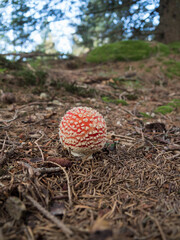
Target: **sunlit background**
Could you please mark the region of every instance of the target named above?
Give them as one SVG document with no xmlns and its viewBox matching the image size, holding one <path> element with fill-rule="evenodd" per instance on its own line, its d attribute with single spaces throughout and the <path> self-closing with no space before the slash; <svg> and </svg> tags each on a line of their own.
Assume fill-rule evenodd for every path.
<svg viewBox="0 0 180 240">
<path fill-rule="evenodd" d="M 2 53 L 13 52 L 28 52 L 32 51 L 37 50 L 39 44 L 40 45 L 45 41 L 53 44 L 54 49 L 60 52 L 65 53 L 72 53 L 73 50 L 74 38 L 80 42 L 82 37 L 76 34 L 77 27 L 72 25 L 80 24 L 81 20 L 78 16 L 83 14 L 82 1 L 77 0 L 77 1 L 52 1 L 49 5 L 50 8 L 52 3 L 52 9 L 58 10 L 60 9 L 64 14 L 63 16 L 56 19 L 53 15 L 46 16 L 43 12 L 40 16 L 40 13 L 43 8 L 47 3 L 47 0 L 43 0 L 39 1 L 24 1 L 30 9 L 25 15 L 26 17 L 33 16 L 36 20 L 40 17 L 44 18 L 43 21 L 50 23 L 43 28 L 39 26 L 42 24 L 37 24 L 35 30 L 33 30 L 28 39 L 28 41 L 21 45 L 15 45 L 11 44 L 15 38 L 15 31 L 12 29 L 8 30 L 3 38 L 1 36 L 0 43 L 0 50 Z M 158 7 L 159 1 L 150 0 L 146 6 L 146 10 L 145 12 L 141 10 L 141 4 L 144 4 L 145 0 L 141 0 L 137 4 L 133 4 L 131 8 L 131 12 L 138 11 L 133 14 L 132 21 L 137 21 L 139 18 L 147 23 L 150 21 L 149 17 L 151 13 L 154 9 Z M 3 22 L 6 26 L 11 20 L 14 13 L 15 16 L 16 10 L 14 6 L 13 1 L 9 1 L 8 5 L 4 8 L 1 8 L 0 13 L 2 17 Z M 129 38 L 131 35 L 131 28 L 132 23 L 129 22 L 129 19 L 124 17 L 123 21 L 127 31 L 126 37 Z M 153 24 L 155 28 L 158 25 L 159 21 L 159 16 L 160 15 L 156 14 L 153 19 Z M 24 29 L 30 30 L 31 26 L 25 25 Z M 150 35 L 146 40 L 151 40 L 152 36 Z M 5 1 L 1 1 L 1 4 Z M 116 20 L 113 21 L 116 23 Z M 78 51 L 76 51 L 78 55 Z"/>
</svg>

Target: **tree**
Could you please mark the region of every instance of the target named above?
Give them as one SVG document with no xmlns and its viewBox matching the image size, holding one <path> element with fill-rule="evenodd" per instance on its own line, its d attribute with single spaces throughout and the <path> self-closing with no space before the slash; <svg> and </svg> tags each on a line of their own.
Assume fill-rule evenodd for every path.
<svg viewBox="0 0 180 240">
<path fill-rule="evenodd" d="M 158 0 L 154 0 L 150 1 L 146 0 L 121 0 L 123 1 L 115 0 L 84 0 L 84 1 L 81 7 L 82 16 L 81 17 L 81 23 L 77 27 L 77 34 L 79 34 L 82 43 L 90 48 L 107 42 L 113 42 L 118 40 L 129 39 L 141 39 L 146 40 L 151 34 L 151 37 L 155 28 L 154 20 L 158 15 L 157 8 L 158 10 Z"/>
<path fill-rule="evenodd" d="M 114 42 L 119 40 L 130 39 L 135 39 L 148 40 L 155 39 L 159 41 L 167 43 L 180 40 L 180 1 L 178 0 L 105 0 L 84 0 L 81 9 L 82 14 L 81 18 L 81 22 L 77 27 L 77 33 L 79 36 L 79 40 L 82 45 L 86 45 L 90 48 L 106 43 Z M 159 16 L 160 18 L 160 23 L 157 28 Z"/>
<path fill-rule="evenodd" d="M 70 10 L 70 5 L 71 1 L 65 0 L 44 0 L 40 1 L 32 0 L 5 0 L 0 2 L 0 19 L 1 23 L 0 28 L 0 37 L 5 39 L 10 34 L 12 39 L 11 43 L 15 46 L 22 46 L 29 43 L 33 39 L 29 38 L 34 31 L 40 31 L 46 27 L 47 27 L 50 22 L 59 21 L 64 17 L 65 13 L 61 8 L 60 5 L 63 2 L 69 2 L 65 5 L 67 6 L 67 11 Z"/>
<path fill-rule="evenodd" d="M 166 43 L 169 43 L 175 41 L 180 41 L 180 1 L 178 0 L 160 0 L 159 12 L 160 18 L 160 22 L 157 28 L 156 33 L 156 40 Z"/>
</svg>

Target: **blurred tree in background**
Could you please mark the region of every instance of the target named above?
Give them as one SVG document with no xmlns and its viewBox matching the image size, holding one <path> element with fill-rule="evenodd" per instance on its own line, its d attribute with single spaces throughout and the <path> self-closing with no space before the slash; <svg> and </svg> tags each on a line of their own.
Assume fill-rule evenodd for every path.
<svg viewBox="0 0 180 240">
<path fill-rule="evenodd" d="M 94 47 L 105 43 L 109 43 L 121 40 L 130 39 L 152 40 L 154 39 L 166 43 L 180 40 L 180 0 L 83 0 L 79 2 L 79 10 L 76 15 L 78 22 L 73 25 L 71 18 L 68 22 L 76 28 L 76 33 L 74 37 L 74 41 L 76 45 L 83 46 L 90 49 Z M 42 31 L 47 28 L 51 22 L 60 21 L 66 18 L 66 13 L 61 8 L 59 4 L 63 3 L 68 6 L 66 10 L 71 12 L 71 6 L 78 2 L 73 0 L 44 0 L 40 1 L 30 0 L 0 0 L 0 19 L 1 23 L 0 28 L 0 40 L 4 39 L 8 44 L 11 43 L 14 47 L 21 46 L 19 47 L 26 46 L 30 41 L 34 41 L 31 35 L 34 31 Z M 1 50 L 6 48 L 1 43 L 1 45 Z"/>
<path fill-rule="evenodd" d="M 89 47 L 90 48 L 105 43 L 114 42 L 119 40 L 130 39 L 152 40 L 154 39 L 166 43 L 180 40 L 180 0 L 120 0 L 84 0 L 81 6 L 81 10 L 83 13 L 81 16 L 81 23 L 77 27 L 77 33 L 80 37 L 80 43 Z M 160 23 L 158 27 L 159 20 L 160 18 Z"/>
</svg>

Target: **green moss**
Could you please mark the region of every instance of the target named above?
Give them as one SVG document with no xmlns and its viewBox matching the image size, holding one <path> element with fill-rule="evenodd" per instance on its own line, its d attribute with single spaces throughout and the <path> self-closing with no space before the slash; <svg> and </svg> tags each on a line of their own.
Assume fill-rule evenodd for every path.
<svg viewBox="0 0 180 240">
<path fill-rule="evenodd" d="M 113 78 L 113 81 L 115 82 L 110 82 L 109 85 L 116 89 L 119 87 L 122 87 L 122 85 L 126 87 L 130 87 L 136 89 L 138 89 L 142 87 L 142 86 L 141 82 L 137 79 L 138 80 L 130 80 L 130 79 L 128 80 L 127 78 L 117 77 L 118 78 Z"/>
<path fill-rule="evenodd" d="M 171 113 L 173 110 L 173 108 L 167 105 L 163 106 L 160 106 L 155 109 L 155 113 L 160 113 L 164 115 L 168 113 Z"/>
<path fill-rule="evenodd" d="M 88 62 L 93 62 L 97 63 L 111 61 L 117 61 L 132 60 L 134 61 L 143 59 L 149 57 L 151 54 L 152 50 L 149 44 L 149 43 L 142 41 L 132 41 L 128 40 L 130 41 L 125 41 L 117 42 L 109 44 L 106 44 L 100 47 L 98 47 L 93 50 L 88 54 L 87 59 Z"/>
<path fill-rule="evenodd" d="M 166 104 L 175 108 L 176 108 L 180 107 L 180 99 L 173 99 L 170 103 Z"/>
<path fill-rule="evenodd" d="M 102 96 L 102 100 L 107 103 L 113 103 L 119 105 L 117 104 L 122 104 L 124 106 L 129 104 L 124 100 L 120 99 L 113 99 L 108 96 Z"/>
<path fill-rule="evenodd" d="M 170 49 L 169 46 L 161 43 L 154 43 L 137 40 L 130 40 L 126 41 L 122 41 L 109 44 L 106 44 L 100 47 L 98 47 L 91 51 L 87 56 L 86 60 L 89 62 L 99 63 L 103 62 L 114 61 L 126 61 L 130 60 L 135 61 L 144 59 L 150 57 L 150 56 L 158 54 L 158 56 L 166 56 L 170 53 Z"/>
<path fill-rule="evenodd" d="M 177 54 L 179 54 L 180 52 L 180 41 L 178 42 L 173 42 L 169 44 L 168 45 L 173 52 Z"/>
<path fill-rule="evenodd" d="M 158 54 L 158 56 L 165 56 L 169 55 L 170 51 L 169 47 L 167 47 L 169 46 L 162 43 L 156 43 L 156 44 L 153 48 L 153 52 L 156 54 Z"/>
<path fill-rule="evenodd" d="M 156 113 L 161 113 L 165 115 L 165 114 L 170 113 L 177 108 L 180 107 L 180 99 L 173 99 L 172 101 L 167 104 L 166 105 L 157 107 L 155 110 Z"/>
<path fill-rule="evenodd" d="M 24 68 L 20 70 L 15 72 L 14 75 L 19 78 L 19 83 L 20 85 L 33 86 L 43 86 L 45 83 L 47 75 L 47 73 L 42 70 L 34 71 L 29 70 L 31 69 Z"/>
<path fill-rule="evenodd" d="M 7 68 L 0 68 L 0 73 L 5 73 L 3 72 L 7 71 Z"/>
<path fill-rule="evenodd" d="M 145 118 L 152 118 L 150 115 L 144 112 L 140 112 L 141 116 Z"/>
<path fill-rule="evenodd" d="M 180 61 L 168 60 L 170 61 L 165 61 L 164 64 L 168 66 L 165 72 L 166 75 L 171 78 L 175 75 L 176 76 L 180 76 Z"/>
<path fill-rule="evenodd" d="M 14 74 L 19 78 L 19 84 L 24 85 L 36 85 L 36 77 L 34 73 L 35 72 L 30 71 L 32 70 L 27 69 L 23 69 L 19 71 Z"/>
</svg>

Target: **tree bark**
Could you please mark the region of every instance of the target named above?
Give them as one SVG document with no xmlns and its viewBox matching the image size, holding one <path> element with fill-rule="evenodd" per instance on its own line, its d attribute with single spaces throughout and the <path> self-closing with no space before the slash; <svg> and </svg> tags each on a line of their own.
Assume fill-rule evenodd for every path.
<svg viewBox="0 0 180 240">
<path fill-rule="evenodd" d="M 180 0 L 160 0 L 159 12 L 160 18 L 160 22 L 156 30 L 156 36 L 155 38 L 156 40 L 167 44 L 168 43 L 178 41 L 180 41 Z"/>
</svg>

